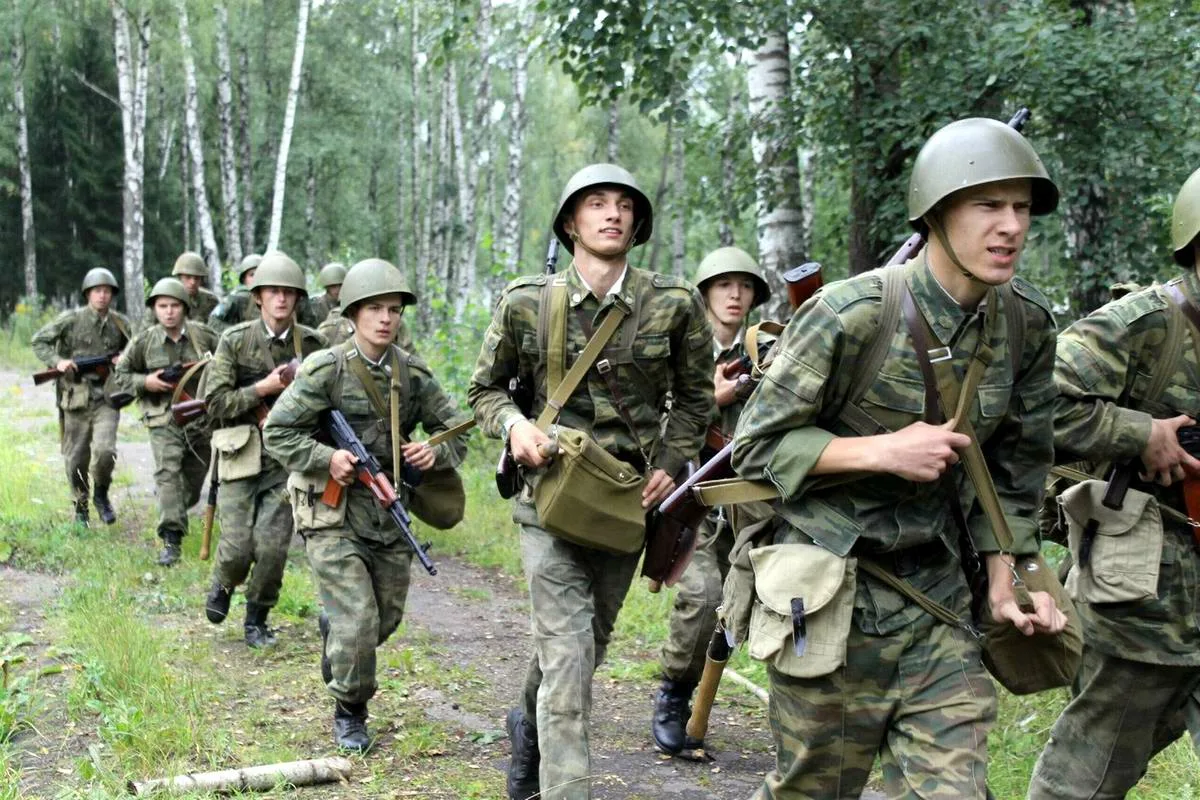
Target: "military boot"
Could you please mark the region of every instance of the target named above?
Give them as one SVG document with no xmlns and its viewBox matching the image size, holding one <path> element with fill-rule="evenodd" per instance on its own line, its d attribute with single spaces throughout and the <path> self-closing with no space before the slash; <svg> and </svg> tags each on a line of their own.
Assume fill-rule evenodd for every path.
<svg viewBox="0 0 1200 800">
<path fill-rule="evenodd" d="M 107 525 L 113 525 L 116 521 L 116 515 L 108 496 L 108 487 L 96 487 L 93 496 L 93 501 L 101 520 Z"/>
<path fill-rule="evenodd" d="M 684 747 L 686 739 L 685 726 L 690 714 L 689 703 L 696 683 L 688 681 L 674 681 L 664 678 L 656 695 L 651 727 L 653 739 L 656 747 L 659 751 L 669 755 L 678 755 Z"/>
<path fill-rule="evenodd" d="M 529 722 L 519 708 L 509 710 L 506 720 L 506 726 L 510 740 L 512 753 L 506 783 L 509 800 L 524 800 L 540 794 L 539 770 L 540 760 L 536 729 Z"/>
<path fill-rule="evenodd" d="M 89 505 L 87 499 L 75 501 L 74 508 L 74 524 L 78 527 L 87 529 L 89 526 Z"/>
<path fill-rule="evenodd" d="M 330 630 L 330 622 L 327 614 L 323 610 L 319 617 L 319 629 L 322 641 L 321 659 L 320 666 L 322 678 L 327 686 L 332 682 L 332 675 L 331 664 L 327 652 L 327 642 Z"/>
<path fill-rule="evenodd" d="M 179 532 L 173 531 L 165 531 L 162 536 L 163 544 L 163 548 L 157 560 L 158 565 L 166 567 L 172 566 L 180 560 L 182 536 Z"/>
<path fill-rule="evenodd" d="M 206 597 L 205 610 L 207 620 L 214 624 L 218 624 L 224 621 L 228 613 L 231 600 L 231 590 L 221 585 L 219 581 L 214 580 L 209 592 Z"/>
<path fill-rule="evenodd" d="M 244 628 L 246 645 L 254 649 L 276 645 L 276 638 L 273 631 L 267 626 L 266 621 L 271 608 L 257 603 L 247 602 Z"/>
<path fill-rule="evenodd" d="M 370 738 L 366 724 L 368 716 L 366 703 L 353 704 L 335 701 L 335 711 L 333 725 L 333 734 L 335 745 L 340 749 L 363 753 L 370 747 Z"/>
</svg>

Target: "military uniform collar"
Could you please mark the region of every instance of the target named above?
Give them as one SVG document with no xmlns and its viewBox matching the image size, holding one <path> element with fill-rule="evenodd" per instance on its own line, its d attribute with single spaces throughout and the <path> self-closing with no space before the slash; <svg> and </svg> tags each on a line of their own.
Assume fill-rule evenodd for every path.
<svg viewBox="0 0 1200 800">
<path fill-rule="evenodd" d="M 386 348 L 382 356 L 377 360 L 373 360 L 364 354 L 361 349 L 357 347 L 357 343 L 351 338 L 351 347 L 355 354 L 365 363 L 370 366 L 384 371 L 390 374 L 390 366 L 386 363 L 391 353 L 391 347 Z"/>
<path fill-rule="evenodd" d="M 732 358 L 740 356 L 744 339 L 745 330 L 743 327 L 738 333 L 734 339 L 733 343 L 727 348 L 723 347 L 714 334 L 713 339 L 713 355 L 716 362 L 726 361 Z"/>
<path fill-rule="evenodd" d="M 1196 268 L 1191 268 L 1184 273 L 1182 282 L 1185 294 L 1193 303 L 1200 304 L 1200 278 L 1197 277 Z"/>
<path fill-rule="evenodd" d="M 966 323 L 985 313 L 989 302 L 995 297 L 995 290 L 989 290 L 975 310 L 965 310 L 949 294 L 932 273 L 927 260 L 926 251 L 922 249 L 908 282 L 915 302 L 935 335 L 942 344 L 952 346 Z"/>
<path fill-rule="evenodd" d="M 264 319 L 260 318 L 264 333 L 268 342 L 277 341 L 282 342 L 285 344 L 290 344 L 290 337 L 292 330 L 291 324 L 279 335 L 275 335 L 269 327 Z"/>
<path fill-rule="evenodd" d="M 156 322 L 154 328 L 155 333 L 161 342 L 166 342 L 170 339 L 164 326 Z M 178 341 L 181 342 L 189 338 L 188 334 L 188 330 L 185 322 L 180 328 Z"/>
<path fill-rule="evenodd" d="M 112 314 L 111 309 L 107 311 L 102 315 L 89 305 L 85 304 L 82 308 L 83 313 L 87 316 L 90 321 L 100 324 L 106 323 Z"/>
<path fill-rule="evenodd" d="M 635 290 L 636 272 L 627 264 L 617 280 L 603 299 L 596 297 L 593 291 L 584 279 L 573 262 L 567 272 L 566 280 L 568 291 L 568 299 L 572 308 L 577 307 L 589 296 L 595 297 L 602 308 L 611 303 L 623 306 L 626 312 L 631 312 Z"/>
</svg>

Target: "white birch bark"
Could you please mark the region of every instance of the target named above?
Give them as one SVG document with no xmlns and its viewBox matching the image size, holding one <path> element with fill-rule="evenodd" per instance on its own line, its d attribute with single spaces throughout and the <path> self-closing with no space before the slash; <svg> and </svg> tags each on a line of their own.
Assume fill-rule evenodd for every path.
<svg viewBox="0 0 1200 800">
<path fill-rule="evenodd" d="M 674 127 L 674 136 L 670 143 L 671 151 L 671 168 L 672 172 L 670 205 L 672 229 L 672 271 L 676 276 L 684 277 L 686 273 L 686 247 L 684 202 L 685 184 L 685 165 L 684 136 L 681 126 Z"/>
<path fill-rule="evenodd" d="M 450 247 L 451 194 L 447 187 L 453 165 L 450 144 L 450 124 L 455 104 L 452 95 L 454 88 L 450 80 L 450 72 L 446 71 L 443 75 L 441 96 L 442 102 L 438 131 L 436 174 L 433 178 L 434 196 L 434 240 L 432 258 L 436 266 L 434 277 L 443 296 L 449 291 Z"/>
<path fill-rule="evenodd" d="M 191 251 L 195 249 L 193 245 L 191 221 L 192 215 L 192 199 L 190 161 L 188 143 L 185 131 L 180 133 L 180 156 L 181 178 L 180 184 L 182 191 L 181 205 L 182 241 L 184 250 Z M 215 287 L 218 284 L 211 284 Z"/>
<path fill-rule="evenodd" d="M 786 298 L 781 276 L 784 270 L 804 260 L 803 220 L 798 197 L 799 173 L 795 150 L 789 146 L 783 119 L 785 106 L 790 95 L 790 62 L 786 33 L 769 33 L 759 49 L 745 54 L 748 65 L 747 79 L 751 125 L 751 145 L 756 171 L 757 231 L 759 262 L 772 289 L 771 308 L 764 309 L 765 318 L 782 318 L 779 313 Z"/>
<path fill-rule="evenodd" d="M 278 246 L 281 232 L 288 157 L 300 87 L 309 11 L 310 0 L 299 0 L 299 15 L 295 48 L 286 106 L 284 123 L 277 155 L 271 217 L 269 230 L 267 250 L 276 250 Z"/>
<path fill-rule="evenodd" d="M 125 7 L 114 0 L 109 0 L 114 26 L 114 45 L 118 82 L 118 94 L 122 117 L 124 166 L 123 189 L 123 276 L 126 289 L 126 312 L 134 322 L 141 319 L 145 309 L 140 297 L 144 271 L 144 168 L 146 101 L 148 82 L 148 56 L 151 18 L 145 13 L 138 22 L 136 49 L 131 39 Z"/>
<path fill-rule="evenodd" d="M 305 212 L 304 216 L 305 224 L 304 249 L 306 266 L 309 270 L 316 266 L 317 261 L 314 250 L 314 232 L 316 220 L 316 205 L 317 189 L 315 165 L 313 160 L 310 156 L 307 160 L 305 188 L 306 192 Z"/>
<path fill-rule="evenodd" d="M 24 256 L 24 295 L 29 302 L 37 304 L 38 300 L 36 250 L 31 169 L 29 150 L 28 123 L 25 100 L 24 79 L 25 51 L 24 31 L 21 23 L 19 5 L 14 1 L 14 11 L 16 15 L 11 56 L 13 75 L 14 108 L 17 115 L 17 155 L 19 171 L 23 248 Z"/>
<path fill-rule="evenodd" d="M 217 23 L 216 37 L 218 74 L 217 79 L 217 100 L 220 135 L 219 163 L 221 178 L 223 216 L 225 227 L 225 250 L 232 264 L 237 265 L 242 260 L 241 231 L 236 154 L 233 117 L 232 70 L 230 57 L 228 12 L 224 2 L 216 2 L 215 7 Z"/>
<path fill-rule="evenodd" d="M 477 282 L 477 256 L 479 247 L 478 202 L 480 176 L 483 169 L 491 167 L 491 149 L 488 121 L 491 99 L 492 0 L 479 0 L 477 23 L 478 59 L 477 72 L 473 79 L 474 103 L 469 129 L 468 148 L 456 146 L 455 153 L 460 166 L 458 172 L 466 180 L 460 182 L 459 211 L 463 229 L 457 258 L 458 284 L 454 293 L 454 317 L 456 321 L 461 319 L 468 301 L 474 296 Z M 451 78 L 457 117 L 457 78 L 452 72 Z"/>
<path fill-rule="evenodd" d="M 446 111 L 449 116 L 452 148 L 447 159 L 452 162 L 457 193 L 455 198 L 462 230 L 450 225 L 452 214 L 448 200 L 445 219 L 446 235 L 445 246 L 447 256 L 443 284 L 455 323 L 459 320 L 466 301 L 464 294 L 471 288 L 474 257 L 473 234 L 476 206 L 475 187 L 470 185 L 472 173 L 476 174 L 471 157 L 465 152 L 463 123 L 459 105 L 456 63 L 450 61 L 447 71 L 446 88 Z"/>
<path fill-rule="evenodd" d="M 610 102 L 607 121 L 607 147 L 606 160 L 610 163 L 619 163 L 620 125 L 620 108 L 618 99 L 614 98 Z"/>
<path fill-rule="evenodd" d="M 256 217 L 254 199 L 252 146 L 250 118 L 249 67 L 248 49 L 244 41 L 239 45 L 239 71 L 237 76 L 239 101 L 238 106 L 238 119 L 239 153 L 241 161 L 242 203 L 242 244 L 244 253 L 256 252 Z"/>
<path fill-rule="evenodd" d="M 180 39 L 185 76 L 185 124 L 189 155 L 191 156 L 190 172 L 195 205 L 197 231 L 200 241 L 202 254 L 209 269 L 210 286 L 221 287 L 221 263 L 213 226 L 211 210 L 205 184 L 204 159 L 198 109 L 198 92 L 195 66 L 186 5 L 186 0 L 177 0 L 179 15 Z"/>
<path fill-rule="evenodd" d="M 506 274 L 512 276 L 518 274 L 522 244 L 522 169 L 527 118 L 526 93 L 528 78 L 528 64 L 532 46 L 518 40 L 513 77 L 513 93 L 510 117 L 511 123 L 508 146 L 507 180 L 505 188 L 501 219 L 500 251 L 503 255 Z M 531 0 L 520 0 L 518 37 L 528 35 L 532 21 L 530 10 Z"/>
</svg>

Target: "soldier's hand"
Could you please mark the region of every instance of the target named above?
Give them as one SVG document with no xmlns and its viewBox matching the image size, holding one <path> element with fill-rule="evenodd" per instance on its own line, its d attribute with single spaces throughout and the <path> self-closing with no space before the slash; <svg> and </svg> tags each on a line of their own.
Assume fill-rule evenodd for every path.
<svg viewBox="0 0 1200 800">
<path fill-rule="evenodd" d="M 1146 471 L 1142 472 L 1142 480 L 1154 481 L 1165 487 L 1182 480 L 1189 474 L 1200 474 L 1200 461 L 1189 455 L 1179 443 L 1177 437 L 1178 428 L 1194 425 L 1195 421 L 1186 415 L 1181 415 L 1168 419 L 1153 419 L 1150 436 L 1146 446 L 1140 456 Z"/>
<path fill-rule="evenodd" d="M 435 460 L 435 451 L 424 442 L 410 442 L 402 445 L 401 450 L 406 462 L 418 470 L 424 472 L 433 467 Z"/>
<path fill-rule="evenodd" d="M 726 407 L 735 401 L 738 382 L 736 377 L 731 378 L 726 376 L 725 372 L 726 364 L 720 364 L 716 366 L 713 379 L 716 404 L 719 408 Z"/>
<path fill-rule="evenodd" d="M 256 394 L 260 397 L 267 397 L 277 395 L 282 392 L 286 385 L 282 378 L 281 373 L 287 368 L 288 364 L 284 364 L 277 367 L 265 377 L 254 384 Z"/>
<path fill-rule="evenodd" d="M 675 483 L 672 477 L 663 469 L 655 469 L 646 483 L 642 495 L 642 508 L 650 508 L 656 506 L 668 497 L 675 488 Z"/>
<path fill-rule="evenodd" d="M 152 393 L 163 393 L 171 390 L 173 385 L 161 379 L 161 369 L 146 375 L 143 382 L 146 390 Z"/>
<path fill-rule="evenodd" d="M 1053 597 L 1045 592 L 1029 592 L 1035 610 L 1031 614 L 1022 610 L 1016 600 L 1013 587 L 1012 555 L 993 553 L 986 556 L 988 575 L 988 595 L 989 609 L 994 620 L 1012 624 L 1025 635 L 1042 634 L 1058 634 L 1066 628 L 1067 616 L 1057 607 Z"/>
<path fill-rule="evenodd" d="M 549 462 L 542 454 L 538 446 L 551 444 L 553 440 L 544 432 L 528 420 L 520 420 L 511 426 L 508 437 L 511 451 L 516 461 L 521 465 L 532 468 L 540 468 Z"/>
<path fill-rule="evenodd" d="M 876 436 L 878 446 L 872 448 L 877 462 L 877 471 L 892 473 L 904 479 L 919 482 L 931 482 L 936 480 L 952 465 L 959 461 L 958 451 L 970 445 L 970 436 L 953 431 L 957 420 L 952 420 L 944 424 L 936 426 L 921 422 L 916 422 L 893 433 Z"/>
<path fill-rule="evenodd" d="M 340 449 L 335 451 L 331 458 L 330 465 L 330 476 L 338 483 L 343 486 L 347 486 L 354 482 L 357 474 L 356 464 L 359 460 L 349 451 Z"/>
<path fill-rule="evenodd" d="M 74 361 L 69 359 L 62 359 L 55 364 L 55 369 L 61 373 L 65 374 L 76 370 L 76 365 Z"/>
</svg>

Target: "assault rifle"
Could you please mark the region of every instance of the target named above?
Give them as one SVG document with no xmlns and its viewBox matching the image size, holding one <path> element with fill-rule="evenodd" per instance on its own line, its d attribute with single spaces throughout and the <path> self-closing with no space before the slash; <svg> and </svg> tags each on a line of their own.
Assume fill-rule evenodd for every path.
<svg viewBox="0 0 1200 800">
<path fill-rule="evenodd" d="M 401 531 L 406 541 L 421 564 L 430 575 L 437 575 L 437 570 L 427 553 L 428 545 L 422 546 L 413 533 L 409 514 L 375 456 L 366 448 L 342 413 L 335 408 L 323 412 L 322 426 L 331 438 L 336 448 L 350 452 L 356 460 L 358 481 L 368 488 L 382 507 L 388 512 Z M 331 478 L 320 498 L 321 502 L 333 507 L 339 504 L 344 487 Z"/>
<path fill-rule="evenodd" d="M 174 387 L 188 370 L 192 368 L 197 362 L 178 362 L 158 370 L 160 379 Z M 119 410 L 130 404 L 136 398 L 132 392 L 119 391 L 109 395 L 108 400 L 111 406 Z M 186 400 L 193 399 L 183 392 L 180 396 Z"/>
<path fill-rule="evenodd" d="M 208 413 L 208 399 L 190 399 L 172 405 L 171 410 L 175 424 L 182 427 Z M 285 387 L 291 384 L 300 366 L 300 360 L 295 358 L 286 364 L 280 372 L 280 379 Z M 254 409 L 256 415 L 257 423 L 260 428 L 264 425 L 271 407 L 264 401 Z"/>
<path fill-rule="evenodd" d="M 112 360 L 121 354 L 119 350 L 110 353 L 101 355 L 80 357 L 72 359 L 75 366 L 75 373 L 79 376 L 93 372 L 102 378 L 106 378 L 112 365 Z M 40 385 L 63 375 L 64 373 L 55 367 L 32 374 L 34 385 Z"/>
<path fill-rule="evenodd" d="M 510 444 L 506 441 L 496 468 L 495 481 L 499 495 L 504 499 L 510 498 L 520 491 L 522 483 L 521 469 L 512 454 Z M 531 417 L 533 403 L 535 398 L 534 387 L 520 376 L 509 379 L 507 392 L 510 398 L 518 407 L 525 418 Z M 559 243 L 557 236 L 552 233 L 550 238 L 545 265 L 545 275 L 555 275 L 558 257 Z"/>
</svg>

